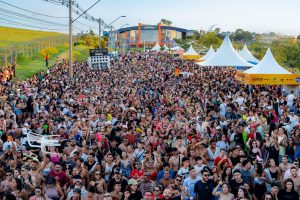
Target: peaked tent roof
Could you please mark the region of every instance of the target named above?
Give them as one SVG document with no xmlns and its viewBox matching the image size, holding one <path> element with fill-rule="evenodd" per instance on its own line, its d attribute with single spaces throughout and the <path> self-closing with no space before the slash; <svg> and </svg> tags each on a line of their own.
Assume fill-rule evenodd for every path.
<svg viewBox="0 0 300 200">
<path fill-rule="evenodd" d="M 189 48 L 183 55 L 199 55 L 194 49 L 191 44 Z"/>
<path fill-rule="evenodd" d="M 215 54 L 215 52 L 212 46 L 213 45 L 211 45 L 208 51 L 201 59 L 201 60 L 205 60 L 209 58 L 211 56 Z"/>
<path fill-rule="evenodd" d="M 253 74 L 291 74 L 291 73 L 279 65 L 275 59 L 270 49 L 269 47 L 265 55 L 261 61 L 255 66 L 245 71 L 244 72 L 244 73 Z"/>
<path fill-rule="evenodd" d="M 153 51 L 160 51 L 161 48 L 159 44 L 158 45 L 158 41 L 155 46 L 150 50 Z"/>
<path fill-rule="evenodd" d="M 245 60 L 249 62 L 258 63 L 259 63 L 259 60 L 253 56 L 249 50 L 248 49 L 246 43 L 241 51 L 239 51 L 239 55 Z"/>
<path fill-rule="evenodd" d="M 235 50 L 234 49 L 229 38 L 229 36 L 227 33 L 222 44 L 216 53 L 207 59 L 206 61 L 199 63 L 199 65 L 204 66 L 239 66 L 252 67 L 253 65 L 249 63 L 239 56 Z"/>
<path fill-rule="evenodd" d="M 164 51 L 169 51 L 170 50 L 166 45 L 165 43 L 164 45 L 163 48 L 164 46 Z"/>
</svg>

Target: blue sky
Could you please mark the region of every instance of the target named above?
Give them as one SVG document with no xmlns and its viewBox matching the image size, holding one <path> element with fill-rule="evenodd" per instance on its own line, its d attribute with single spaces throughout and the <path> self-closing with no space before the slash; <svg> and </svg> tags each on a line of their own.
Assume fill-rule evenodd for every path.
<svg viewBox="0 0 300 200">
<path fill-rule="evenodd" d="M 210 26 L 215 25 L 223 31 L 233 31 L 239 28 L 253 32 L 263 33 L 264 32 L 274 32 L 287 35 L 296 35 L 300 34 L 300 25 L 299 27 L 300 14 L 299 10 L 300 6 L 300 0 L 102 0 L 88 12 L 93 16 L 100 17 L 108 24 L 120 15 L 125 15 L 128 17 L 119 19 L 114 25 L 116 29 L 127 23 L 131 26 L 137 25 L 138 22 L 149 24 L 157 24 L 162 17 L 173 21 L 174 25 L 179 27 L 198 30 L 201 29 L 207 30 Z M 29 10 L 56 16 L 68 16 L 68 11 L 66 7 L 51 4 L 42 0 L 1 0 Z M 97 0 L 77 0 L 80 6 L 86 9 Z M 0 8 L 11 10 L 32 16 L 30 13 L 23 12 L 17 9 L 7 6 L 0 2 Z M 54 19 L 35 15 L 35 17 L 39 17 L 42 19 L 59 22 L 64 24 L 68 23 L 67 19 Z M 97 23 L 92 23 L 81 18 L 79 21 L 91 27 L 96 31 Z M 75 22 L 76 27 L 83 30 L 87 30 L 89 28 Z M 13 19 L 12 20 L 27 24 L 30 22 Z M 9 19 L 4 16 L 0 14 L 1 18 Z M 0 19 L 0 25 L 7 25 L 2 22 Z M 54 29 L 59 27 L 50 27 Z M 41 26 L 39 23 L 37 26 Z"/>
</svg>

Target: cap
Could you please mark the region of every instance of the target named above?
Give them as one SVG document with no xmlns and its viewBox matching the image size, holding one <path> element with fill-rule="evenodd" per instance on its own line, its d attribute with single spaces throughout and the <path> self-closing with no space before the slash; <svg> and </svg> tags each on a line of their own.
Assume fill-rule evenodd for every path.
<svg viewBox="0 0 300 200">
<path fill-rule="evenodd" d="M 128 181 L 128 185 L 137 185 L 138 183 L 135 179 L 131 179 Z"/>
<path fill-rule="evenodd" d="M 80 194 L 81 192 L 82 191 L 78 188 L 74 188 L 73 191 L 74 194 L 75 192 Z"/>
<path fill-rule="evenodd" d="M 121 169 L 118 167 L 114 169 L 114 173 L 117 174 L 122 174 L 122 169 Z"/>
<path fill-rule="evenodd" d="M 216 127 L 217 130 L 221 130 L 222 128 L 219 126 Z"/>
</svg>

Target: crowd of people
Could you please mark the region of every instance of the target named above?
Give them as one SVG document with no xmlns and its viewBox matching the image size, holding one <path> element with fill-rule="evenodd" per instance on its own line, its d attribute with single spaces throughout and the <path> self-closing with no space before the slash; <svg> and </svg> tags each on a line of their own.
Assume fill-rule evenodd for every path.
<svg viewBox="0 0 300 200">
<path fill-rule="evenodd" d="M 235 69 L 223 68 L 200 68 L 192 61 L 182 60 L 167 53 L 149 53 L 128 53 L 120 55 L 119 60 L 112 61 L 110 70 L 90 69 L 86 62 L 74 62 L 74 79 L 69 79 L 68 64 L 64 61 L 26 80 L 14 82 L 9 81 L 1 86 L 1 96 L 7 97 L 0 111 L 0 181 L 0 199 L 13 200 L 143 200 L 215 200 L 294 200 L 299 199 L 300 185 L 300 171 L 299 167 L 300 143 L 300 105 L 293 90 L 287 94 L 278 86 L 251 86 L 242 84 L 234 78 Z M 28 137 L 34 135 L 39 138 L 55 135 L 54 139 L 59 141 L 60 146 L 53 146 L 50 142 L 43 146 L 43 141 Z"/>
</svg>

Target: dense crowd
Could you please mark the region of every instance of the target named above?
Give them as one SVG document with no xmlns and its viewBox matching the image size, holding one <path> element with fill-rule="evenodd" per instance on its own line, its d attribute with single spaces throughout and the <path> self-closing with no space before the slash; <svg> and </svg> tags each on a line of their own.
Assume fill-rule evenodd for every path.
<svg viewBox="0 0 300 200">
<path fill-rule="evenodd" d="M 69 79 L 68 66 L 66 61 L 59 62 L 51 68 L 23 81 L 6 81 L 1 85 L 0 95 L 5 97 L 0 113 L 0 131 L 1 135 L 0 148 L 0 199 L 37 200 L 142 200 L 203 200 L 219 199 L 224 200 L 292 200 L 299 199 L 300 185 L 300 171 L 299 167 L 300 143 L 300 105 L 293 91 L 286 94 L 279 86 L 247 86 L 234 79 L 235 69 L 223 68 L 205 68 L 201 69 L 191 61 L 182 60 L 167 53 L 127 53 L 120 55 L 119 60 L 113 61 L 109 70 L 90 69 L 85 62 L 74 62 L 74 79 Z M 31 146 L 28 135 L 33 134 L 43 137 L 56 134 L 61 146 L 46 145 L 40 148 L 38 140 Z"/>
</svg>

